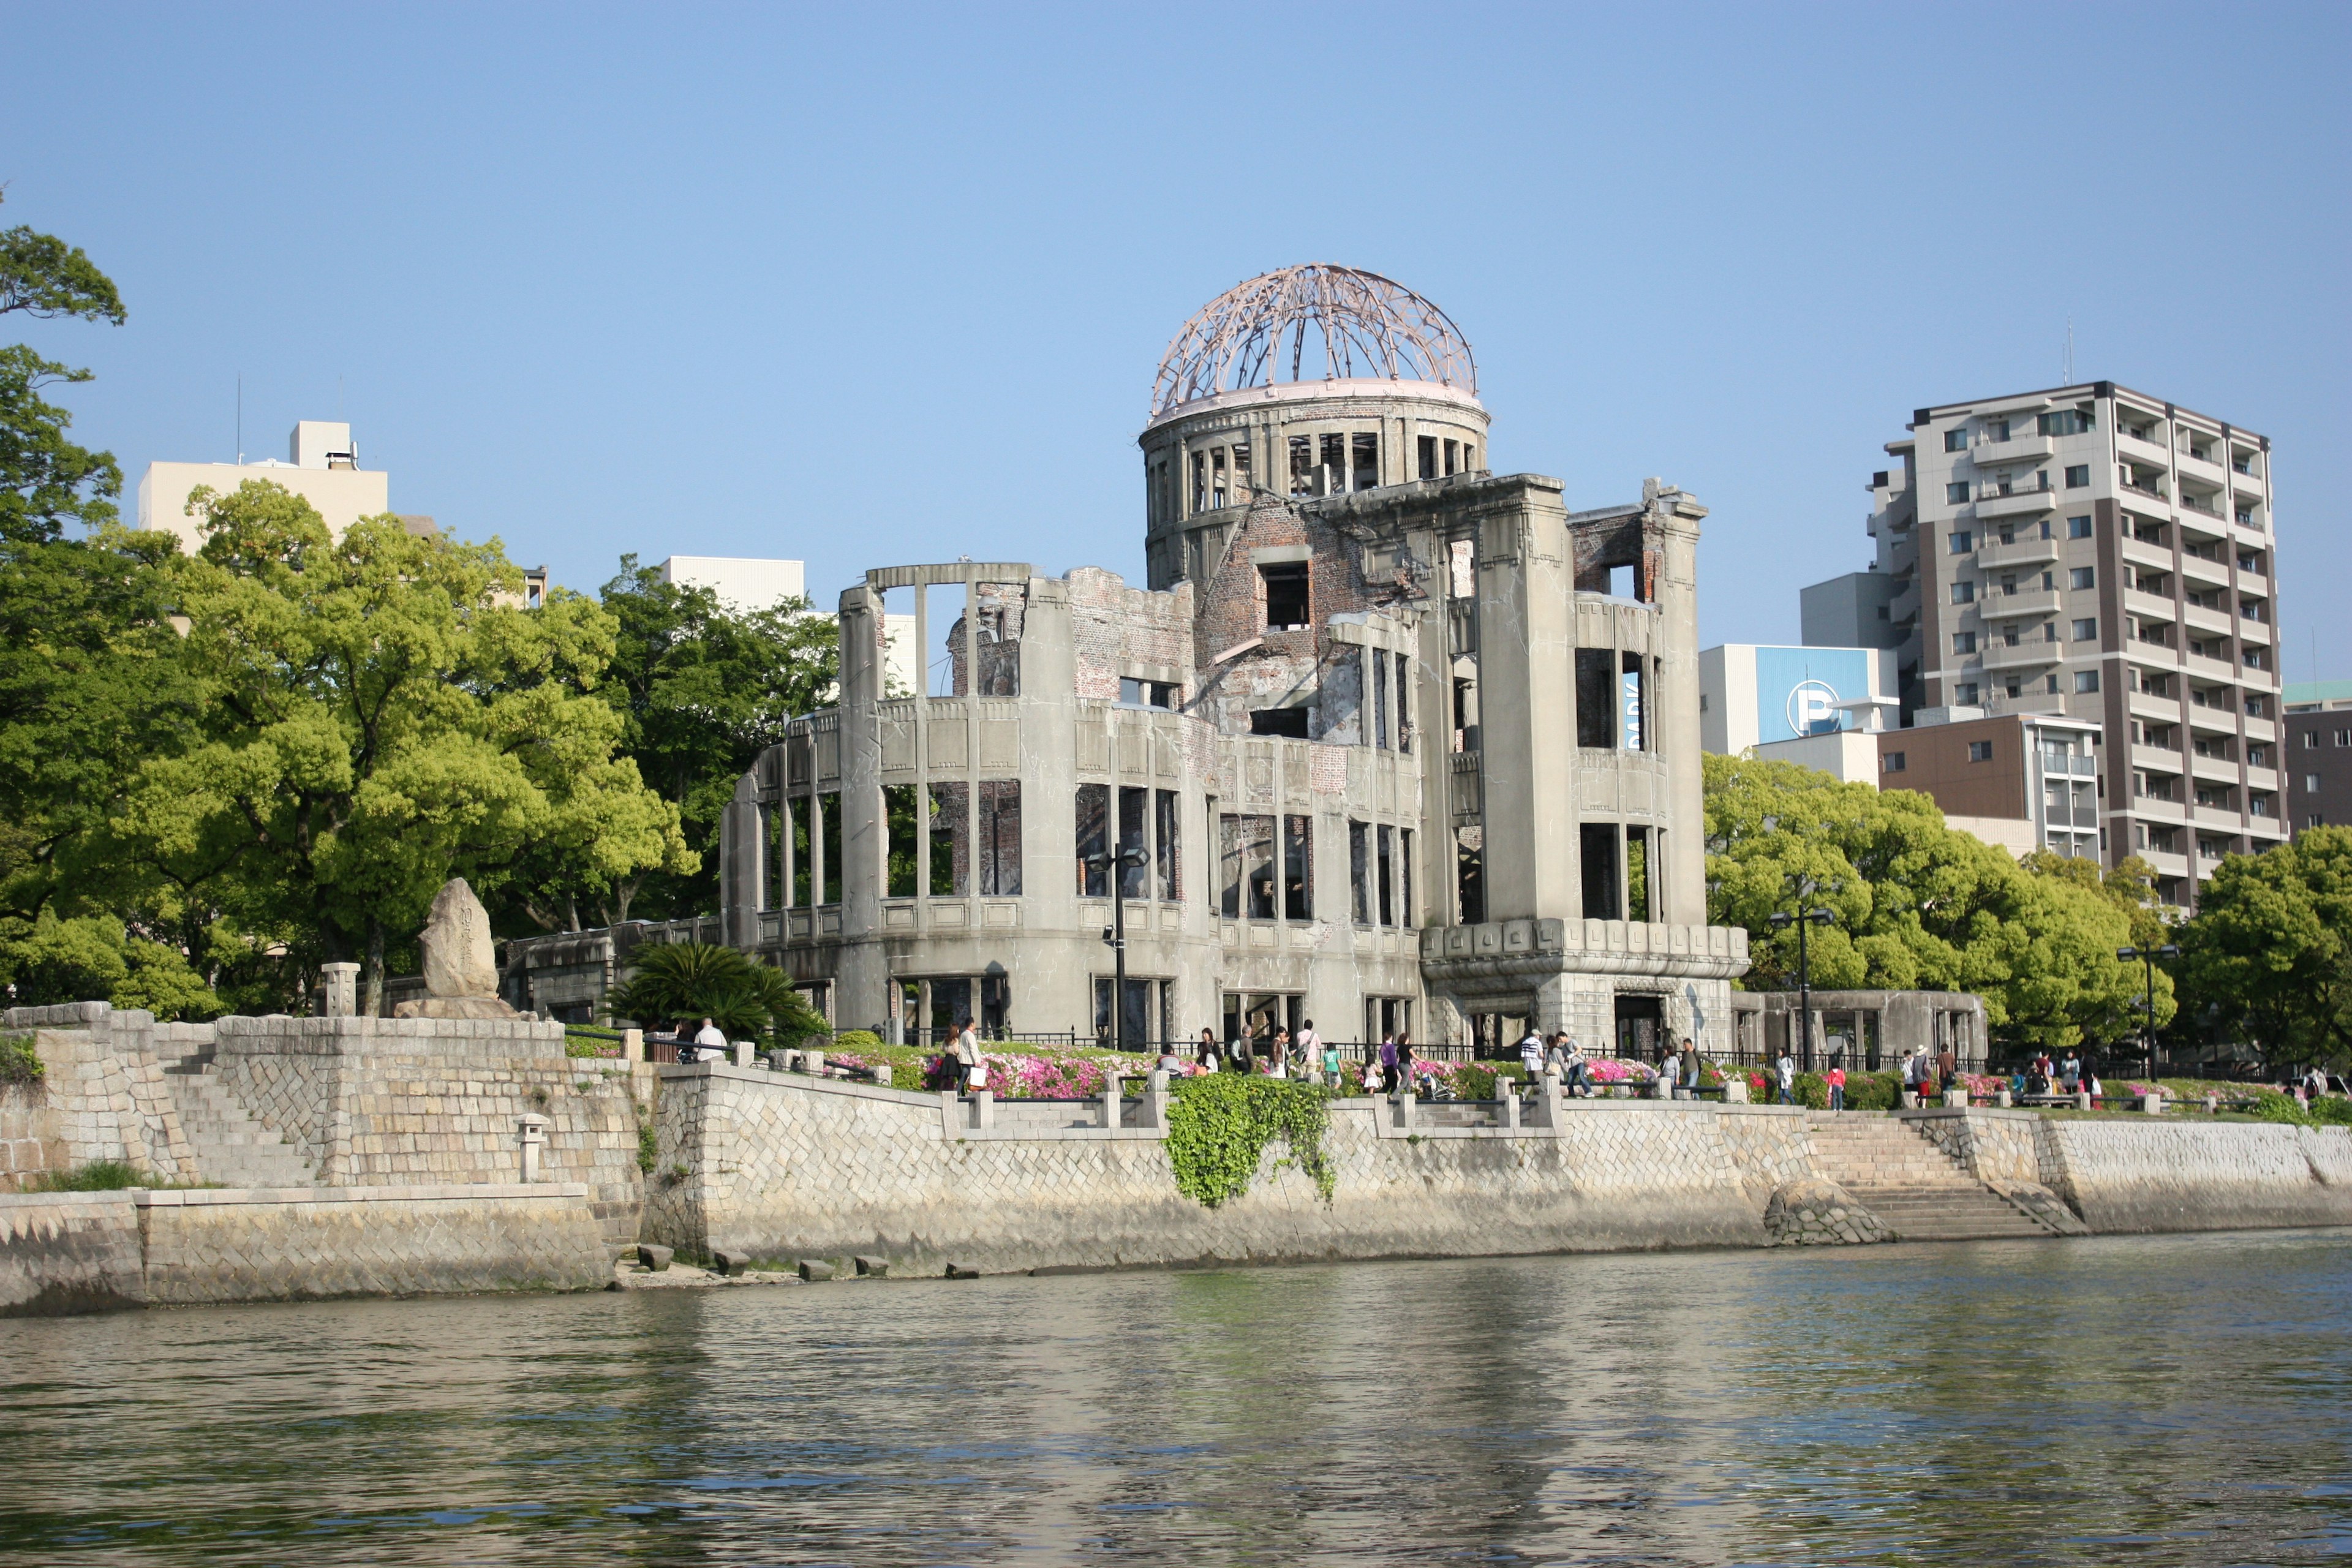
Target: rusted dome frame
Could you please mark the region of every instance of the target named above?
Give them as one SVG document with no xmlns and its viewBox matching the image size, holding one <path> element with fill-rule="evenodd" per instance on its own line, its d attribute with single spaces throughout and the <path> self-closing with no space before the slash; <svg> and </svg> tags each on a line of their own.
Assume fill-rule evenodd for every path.
<svg viewBox="0 0 2352 1568">
<path fill-rule="evenodd" d="M 1309 326 L 1320 334 L 1328 376 L 1433 381 L 1476 395 L 1475 361 L 1466 340 L 1442 310 L 1398 283 L 1368 271 L 1321 263 L 1281 268 L 1239 284 L 1197 311 L 1173 339 L 1155 377 L 1151 417 L 1186 403 L 1229 391 L 1270 384 L 1287 337 L 1290 382 L 1299 381 Z"/>
</svg>

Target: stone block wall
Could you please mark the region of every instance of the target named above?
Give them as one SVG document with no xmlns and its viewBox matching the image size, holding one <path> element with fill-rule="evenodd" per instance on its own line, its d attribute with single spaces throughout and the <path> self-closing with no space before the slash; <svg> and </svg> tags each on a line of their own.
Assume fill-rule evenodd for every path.
<svg viewBox="0 0 2352 1568">
<path fill-rule="evenodd" d="M 2145 1119 L 2042 1119 L 2039 1132 L 2044 1182 L 2097 1232 L 2145 1232 L 2352 1224 L 2352 1130 L 2152 1117 Z"/>
<path fill-rule="evenodd" d="M 168 1057 L 158 1056 L 152 1015 L 140 1010 L 116 1011 L 102 1002 L 9 1009 L 1 1024 L 10 1030 L 29 1030 L 46 1071 L 40 1084 L 11 1089 L 0 1108 L 1 1190 L 16 1191 L 38 1173 L 102 1161 L 121 1161 L 170 1180 L 195 1180 L 198 1174 L 163 1070 Z"/>
<path fill-rule="evenodd" d="M 597 1289 L 611 1282 L 611 1252 L 583 1185 L 557 1184 L 262 1192 L 225 1189 L 0 1196 L 0 1316 L 49 1315 L 155 1304 L 173 1305 L 474 1291 Z"/>
<path fill-rule="evenodd" d="M 932 1097 L 717 1067 L 666 1069 L 659 1113 L 660 1172 L 647 1188 L 646 1234 L 693 1255 L 721 1247 L 769 1259 L 878 1252 L 927 1272 L 953 1260 L 992 1269 L 1318 1258 L 1446 1256 L 1766 1243 L 1761 1214 L 1771 1191 L 1800 1161 L 1805 1136 L 1802 1114 L 1688 1101 L 1569 1106 L 1558 1129 L 1520 1136 L 1444 1137 L 1382 1129 L 1387 1101 L 1338 1101 L 1326 1143 L 1337 1186 L 1327 1205 L 1277 1140 L 1244 1197 L 1212 1211 L 1179 1193 L 1164 1144 L 1153 1139 L 1066 1137 L 1038 1142 L 958 1137 Z"/>
<path fill-rule="evenodd" d="M 564 1057 L 562 1025 L 551 1022 L 272 1017 L 220 1019 L 214 1066 L 219 1079 L 265 1127 L 290 1135 L 310 1156 L 323 1185 L 350 1187 L 512 1182 L 520 1176 L 518 1119 L 533 1112 L 549 1118 L 541 1165 L 542 1180 L 585 1183 L 619 1233 L 641 1197 L 634 1079 L 625 1063 Z"/>
</svg>

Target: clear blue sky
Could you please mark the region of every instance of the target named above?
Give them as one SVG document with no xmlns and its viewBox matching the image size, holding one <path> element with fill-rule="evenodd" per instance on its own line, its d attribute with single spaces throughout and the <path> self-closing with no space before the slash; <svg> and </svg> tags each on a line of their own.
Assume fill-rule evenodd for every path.
<svg viewBox="0 0 2352 1568">
<path fill-rule="evenodd" d="M 116 452 L 131 483 L 148 459 L 231 457 L 240 371 L 248 453 L 278 456 L 297 417 L 350 418 L 366 466 L 390 468 L 393 501 L 593 591 L 624 552 L 801 556 L 824 604 L 866 566 L 962 555 L 1142 572 L 1139 432 L 1157 359 L 1188 311 L 1239 279 L 1291 261 L 1332 260 L 1388 273 L 1444 306 L 1476 348 L 1496 468 L 1559 475 L 1575 506 L 1628 500 L 1655 473 L 1710 504 L 1700 593 L 1707 640 L 1796 640 L 1799 586 L 1867 563 L 1863 483 L 1914 406 L 2054 384 L 2071 313 L 2079 377 L 2116 379 L 2273 437 L 2288 679 L 2352 676 L 2347 453 L 2347 6 L 1979 5 L 1869 6 L 825 8 L 11 6 L 0 128 L 1 223 L 28 223 L 81 244 L 124 289 L 127 327 L 35 324 L 35 343 L 100 374 L 69 395 L 81 437 Z"/>
</svg>

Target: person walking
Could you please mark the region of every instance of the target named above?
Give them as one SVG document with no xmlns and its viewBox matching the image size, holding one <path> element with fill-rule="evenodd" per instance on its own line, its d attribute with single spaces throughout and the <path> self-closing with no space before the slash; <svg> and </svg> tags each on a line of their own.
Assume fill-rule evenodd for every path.
<svg viewBox="0 0 2352 1568">
<path fill-rule="evenodd" d="M 961 1076 L 965 1091 L 974 1093 L 986 1087 L 985 1068 L 979 1052 L 977 1037 L 969 1016 L 961 1017 L 951 1048 Z"/>
<path fill-rule="evenodd" d="M 1419 1062 L 1408 1036 L 1401 1033 L 1396 1041 L 1399 1063 L 1403 1089 L 1408 1092 L 1417 1091 L 1420 1087 L 1414 1077 Z"/>
<path fill-rule="evenodd" d="M 1703 1063 L 1694 1039 L 1685 1037 L 1683 1041 L 1680 1059 L 1682 1085 L 1695 1099 L 1699 1087 Z"/>
<path fill-rule="evenodd" d="M 1396 1038 L 1392 1033 L 1384 1037 L 1379 1047 L 1378 1059 L 1381 1073 L 1381 1092 L 1391 1094 L 1397 1093 L 1399 1055 Z"/>
<path fill-rule="evenodd" d="M 1795 1061 L 1785 1043 L 1780 1048 L 1774 1065 L 1775 1079 L 1780 1098 L 1778 1103 L 1794 1105 Z"/>
<path fill-rule="evenodd" d="M 1286 1027 L 1276 1027 L 1271 1042 L 1267 1076 L 1276 1079 L 1288 1078 L 1291 1051 L 1290 1035 Z"/>
<path fill-rule="evenodd" d="M 1846 1075 L 1842 1065 L 1842 1052 L 1831 1056 L 1829 1067 L 1824 1076 L 1827 1087 L 1831 1110 L 1837 1111 L 1845 1110 L 1844 1100 Z"/>
<path fill-rule="evenodd" d="M 1341 1053 L 1338 1042 L 1325 1041 L 1320 1046 L 1321 1062 L 1325 1081 L 1333 1090 L 1341 1088 L 1343 1068 Z"/>
<path fill-rule="evenodd" d="M 1304 1080 L 1319 1080 L 1322 1067 L 1320 1043 L 1313 1020 L 1304 1019 L 1301 1028 L 1293 1041 L 1291 1053 L 1296 1076 Z"/>
<path fill-rule="evenodd" d="M 1577 1040 L 1564 1030 L 1557 1040 L 1560 1050 L 1564 1082 L 1570 1093 L 1583 1097 L 1591 1097 L 1592 1087 L 1589 1059 Z"/>
<path fill-rule="evenodd" d="M 1195 1050 L 1195 1076 L 1218 1071 L 1220 1053 L 1213 1029 L 1204 1026 L 1202 1031 Z"/>
<path fill-rule="evenodd" d="M 1958 1067 L 1957 1054 L 1948 1044 L 1938 1054 L 1937 1060 L 1937 1077 L 1938 1095 L 1958 1082 Z"/>
</svg>

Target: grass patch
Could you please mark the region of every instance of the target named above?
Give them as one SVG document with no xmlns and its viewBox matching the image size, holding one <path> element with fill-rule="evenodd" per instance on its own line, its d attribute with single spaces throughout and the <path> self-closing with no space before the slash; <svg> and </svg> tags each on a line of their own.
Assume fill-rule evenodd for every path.
<svg viewBox="0 0 2352 1568">
<path fill-rule="evenodd" d="M 122 1161 L 101 1161 L 89 1163 L 68 1171 L 46 1173 L 31 1179 L 22 1190 L 38 1193 L 103 1192 L 134 1190 L 186 1190 L 216 1187 L 220 1184 L 178 1181 L 157 1176 Z"/>
<path fill-rule="evenodd" d="M 0 1084 L 30 1085 L 41 1082 L 45 1076 L 45 1067 L 35 1047 L 34 1036 L 29 1032 L 0 1032 Z"/>
</svg>

